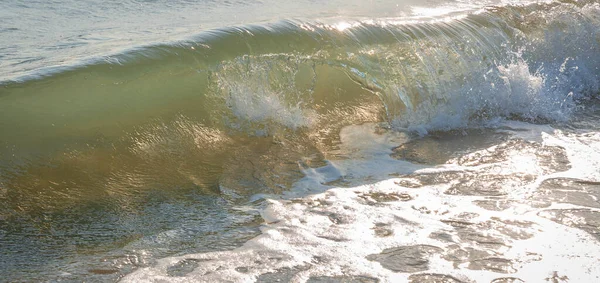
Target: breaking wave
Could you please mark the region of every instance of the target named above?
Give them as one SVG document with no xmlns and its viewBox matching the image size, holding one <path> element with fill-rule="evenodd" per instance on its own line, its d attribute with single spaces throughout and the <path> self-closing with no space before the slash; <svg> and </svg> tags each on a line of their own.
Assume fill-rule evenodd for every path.
<svg viewBox="0 0 600 283">
<path fill-rule="evenodd" d="M 44 119 L 78 120 L 76 130 L 86 129 L 99 114 L 112 113 L 122 125 L 138 125 L 140 120 L 187 110 L 210 127 L 240 129 L 244 131 L 265 133 L 274 127 L 298 128 L 323 127 L 334 121 L 364 122 L 374 120 L 385 121 L 396 127 L 425 131 L 469 126 L 473 121 L 515 116 L 529 120 L 566 120 L 579 101 L 594 97 L 600 88 L 598 77 L 600 45 L 598 5 L 595 1 L 558 1 L 553 3 L 522 6 L 491 7 L 468 14 L 427 21 L 405 21 L 386 19 L 328 24 L 287 21 L 271 24 L 224 28 L 205 32 L 188 41 L 140 48 L 80 65 L 43 71 L 2 83 L 3 111 L 7 115 L 37 115 L 30 112 L 44 112 Z M 34 108 L 15 113 L 11 110 L 29 96 L 36 96 Z M 30 119 L 33 129 L 40 120 Z M 164 104 L 173 105 L 167 112 Z"/>
</svg>

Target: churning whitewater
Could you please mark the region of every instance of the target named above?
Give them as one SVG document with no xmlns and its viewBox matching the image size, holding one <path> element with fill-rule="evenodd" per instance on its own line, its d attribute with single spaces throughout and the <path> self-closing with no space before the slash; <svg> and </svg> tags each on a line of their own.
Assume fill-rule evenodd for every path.
<svg viewBox="0 0 600 283">
<path fill-rule="evenodd" d="M 600 277 L 600 1 L 433 1 L 423 4 L 413 1 L 384 1 L 343 3 L 243 1 L 223 3 L 180 1 L 126 1 L 119 4 L 90 1 L 88 10 L 64 0 L 53 6 L 15 1 L 1 2 L 0 57 L 0 266 L 5 281 L 254 282 L 597 282 Z M 25 28 L 45 14 L 51 15 L 43 30 Z M 81 28 L 66 28 L 80 22 Z"/>
</svg>

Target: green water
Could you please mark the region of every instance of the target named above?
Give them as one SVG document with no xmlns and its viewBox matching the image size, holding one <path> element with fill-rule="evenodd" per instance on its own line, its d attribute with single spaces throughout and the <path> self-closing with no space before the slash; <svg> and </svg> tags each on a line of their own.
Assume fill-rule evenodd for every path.
<svg viewBox="0 0 600 283">
<path fill-rule="evenodd" d="M 0 264 L 7 281 L 113 281 L 139 267 L 151 265 L 157 258 L 180 254 L 231 249 L 258 235 L 264 199 L 288 193 L 311 169 L 320 168 L 332 160 L 359 160 L 352 149 L 341 148 L 340 130 L 347 126 L 376 123 L 381 131 L 400 131 L 416 139 L 397 150 L 398 158 L 418 163 L 442 163 L 463 149 L 452 147 L 455 152 L 436 154 L 435 134 L 454 141 L 455 134 L 508 118 L 537 123 L 567 121 L 577 109 L 588 106 L 598 92 L 599 45 L 597 5 L 594 1 L 560 2 L 522 6 L 493 6 L 474 12 L 482 3 L 442 5 L 434 1 L 423 7 L 409 1 L 400 6 L 380 0 L 367 7 L 362 4 L 312 1 L 292 3 L 244 2 L 239 3 L 135 1 L 114 3 L 28 2 L 13 1 L 0 4 L 0 69 Z M 343 184 L 353 176 L 343 176 L 320 183 Z M 496 136 L 485 137 L 486 145 L 498 141 Z"/>
</svg>

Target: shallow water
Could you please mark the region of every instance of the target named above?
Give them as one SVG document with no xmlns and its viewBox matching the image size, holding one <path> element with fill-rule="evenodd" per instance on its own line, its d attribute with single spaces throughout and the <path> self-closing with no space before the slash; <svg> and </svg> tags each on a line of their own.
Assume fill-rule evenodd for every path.
<svg viewBox="0 0 600 283">
<path fill-rule="evenodd" d="M 3 281 L 216 281 L 373 282 L 422 281 L 479 282 L 596 281 L 598 270 L 598 150 L 600 74 L 600 4 L 595 1 L 558 1 L 536 2 L 498 1 L 362 2 L 205 2 L 183 1 L 69 2 L 0 2 L 0 227 L 0 268 Z"/>
<path fill-rule="evenodd" d="M 177 282 L 193 279 L 201 281 L 316 282 L 492 282 L 592 282 L 600 275 L 597 263 L 599 254 L 597 209 L 599 184 L 597 147 L 598 133 L 572 133 L 553 125 L 535 125 L 521 122 L 505 121 L 493 130 L 482 131 L 487 136 L 490 131 L 500 134 L 493 146 L 474 138 L 471 144 L 472 150 L 458 154 L 445 163 L 422 167 L 395 160 L 395 167 L 378 167 L 379 178 L 386 180 L 360 185 L 365 178 L 345 180 L 356 187 L 326 188 L 320 193 L 269 201 L 262 213 L 264 220 L 260 235 L 234 250 L 165 258 L 124 278 L 126 282 L 140 280 L 165 280 Z M 364 174 L 365 166 L 332 164 L 349 176 Z M 188 261 L 202 262 L 193 268 L 175 275 L 167 272 Z M 382 155 L 362 162 L 375 166 L 389 161 Z M 374 130 L 373 126 L 366 125 L 352 129 L 367 133 Z M 447 140 L 455 139 L 450 133 Z"/>
</svg>

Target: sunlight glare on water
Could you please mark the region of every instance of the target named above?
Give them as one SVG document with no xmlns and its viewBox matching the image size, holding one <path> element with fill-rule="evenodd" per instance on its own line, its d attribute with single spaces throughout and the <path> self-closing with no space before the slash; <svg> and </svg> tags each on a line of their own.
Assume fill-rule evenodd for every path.
<svg viewBox="0 0 600 283">
<path fill-rule="evenodd" d="M 595 0 L 563 1 L 440 1 L 342 0 L 257 1 L 75 0 L 34 1 L 0 0 L 0 258 L 1 282 L 73 281 L 260 282 L 535 282 L 554 281 L 593 282 L 598 276 L 599 171 L 600 7 Z"/>
</svg>

